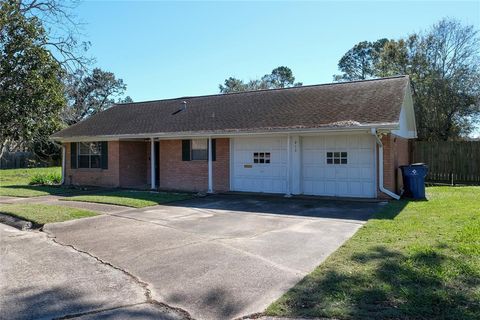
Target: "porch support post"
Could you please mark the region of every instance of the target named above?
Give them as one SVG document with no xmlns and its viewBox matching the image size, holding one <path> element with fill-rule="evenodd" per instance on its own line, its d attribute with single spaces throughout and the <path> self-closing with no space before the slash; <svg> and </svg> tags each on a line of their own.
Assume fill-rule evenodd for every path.
<svg viewBox="0 0 480 320">
<path fill-rule="evenodd" d="M 62 148 L 61 146 L 62 154 L 62 170 L 61 185 L 64 185 L 66 180 L 65 178 L 66 174 L 66 149 L 65 144 L 62 143 Z"/>
<path fill-rule="evenodd" d="M 155 172 L 155 163 L 157 160 L 155 157 L 155 145 L 154 138 L 152 138 L 150 139 L 151 147 L 150 157 L 151 161 L 151 189 L 156 189 Z"/>
<path fill-rule="evenodd" d="M 212 140 L 210 136 L 208 139 L 208 191 L 206 192 L 211 193 L 213 193 L 213 175 L 212 171 L 213 171 L 212 152 Z"/>
<path fill-rule="evenodd" d="M 289 133 L 287 136 L 287 173 L 286 188 L 286 192 L 285 197 L 291 197 L 291 167 L 292 163 L 291 158 L 291 138 Z"/>
</svg>

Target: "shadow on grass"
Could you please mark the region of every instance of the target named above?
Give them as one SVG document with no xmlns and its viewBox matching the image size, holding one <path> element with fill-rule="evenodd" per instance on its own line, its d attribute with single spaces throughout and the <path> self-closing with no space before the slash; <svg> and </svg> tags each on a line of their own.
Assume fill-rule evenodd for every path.
<svg viewBox="0 0 480 320">
<path fill-rule="evenodd" d="M 392 251 L 382 246 L 370 248 L 367 252 L 352 255 L 349 263 L 358 265 L 358 272 L 342 272 L 332 268 L 325 270 L 317 270 L 302 280 L 274 305 L 268 309 L 266 313 L 293 316 L 316 317 L 320 316 L 346 319 L 478 319 L 480 312 L 480 304 L 477 291 L 480 284 L 480 272 L 474 269 L 458 255 L 447 256 L 438 250 L 420 250 L 407 256 L 399 252 Z M 454 275 L 446 275 L 453 270 Z"/>
<path fill-rule="evenodd" d="M 1 186 L 1 190 L 2 189 L 6 190 L 6 196 L 21 197 L 32 197 L 48 195 L 69 196 L 88 194 L 94 192 L 107 192 L 112 190 L 98 187 L 79 188 L 66 186 L 56 185 L 8 185 L 6 186 Z"/>
</svg>

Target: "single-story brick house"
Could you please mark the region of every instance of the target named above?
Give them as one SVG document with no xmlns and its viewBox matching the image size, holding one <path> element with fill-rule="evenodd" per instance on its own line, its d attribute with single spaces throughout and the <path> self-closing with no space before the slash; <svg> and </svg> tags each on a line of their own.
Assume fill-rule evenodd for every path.
<svg viewBox="0 0 480 320">
<path fill-rule="evenodd" d="M 213 192 L 237 191 L 367 198 L 388 197 L 396 198 L 398 190 L 398 167 L 409 162 L 409 139 L 416 138 L 415 118 L 408 76 L 400 76 L 381 79 L 213 95 L 122 104 L 117 105 L 53 135 L 52 139 L 61 142 L 64 148 L 63 172 L 65 184 Z"/>
</svg>

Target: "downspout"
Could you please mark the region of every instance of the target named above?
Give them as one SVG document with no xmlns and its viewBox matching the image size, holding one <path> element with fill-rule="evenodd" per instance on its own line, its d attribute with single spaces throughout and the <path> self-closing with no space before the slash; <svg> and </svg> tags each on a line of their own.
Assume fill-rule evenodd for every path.
<svg viewBox="0 0 480 320">
<path fill-rule="evenodd" d="M 379 187 L 380 191 L 397 200 L 399 200 L 400 196 L 385 188 L 384 185 L 384 173 L 383 152 L 383 144 L 377 133 L 377 129 L 373 128 L 371 130 L 372 135 L 375 137 L 379 152 L 378 156 L 379 172 Z"/>
</svg>

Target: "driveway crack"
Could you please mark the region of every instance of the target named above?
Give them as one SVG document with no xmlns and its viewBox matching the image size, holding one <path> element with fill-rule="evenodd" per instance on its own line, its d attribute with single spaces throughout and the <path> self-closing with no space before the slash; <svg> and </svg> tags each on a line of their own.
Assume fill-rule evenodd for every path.
<svg viewBox="0 0 480 320">
<path fill-rule="evenodd" d="M 63 243 L 57 240 L 55 236 L 46 231 L 41 230 L 41 232 L 44 232 L 51 241 L 61 246 L 70 248 L 74 250 L 79 253 L 86 255 L 94 259 L 100 263 L 123 273 L 132 279 L 135 283 L 141 287 L 144 292 L 145 302 L 112 308 L 92 311 L 86 313 L 62 316 L 56 319 L 67 319 L 81 316 L 92 313 L 96 313 L 113 310 L 124 307 L 128 307 L 146 303 L 152 304 L 156 306 L 181 315 L 183 319 L 188 320 L 193 319 L 188 312 L 183 309 L 175 307 L 170 306 L 157 300 L 153 299 L 152 294 L 148 283 L 142 280 L 138 277 L 128 271 L 117 266 L 94 255 L 87 251 L 82 250 L 70 244 Z"/>
</svg>

